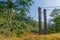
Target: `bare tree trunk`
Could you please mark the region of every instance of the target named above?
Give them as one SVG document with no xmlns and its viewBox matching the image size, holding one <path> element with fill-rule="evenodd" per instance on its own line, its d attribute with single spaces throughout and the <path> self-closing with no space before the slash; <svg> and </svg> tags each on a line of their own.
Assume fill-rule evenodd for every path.
<svg viewBox="0 0 60 40">
<path fill-rule="evenodd" d="M 7 25 L 10 29 L 12 33 L 11 37 L 13 34 L 13 30 L 14 30 L 11 23 L 11 9 L 8 9 L 8 16 L 7 21 Z"/>
<path fill-rule="evenodd" d="M 11 12 L 9 8 L 8 10 L 8 22 L 7 23 L 10 28 L 11 18 Z"/>
<path fill-rule="evenodd" d="M 46 9 L 44 9 L 44 34 L 47 34 L 47 22 L 46 13 Z"/>
<path fill-rule="evenodd" d="M 42 34 L 42 24 L 41 13 L 41 8 L 39 6 L 38 10 L 38 14 L 39 18 L 38 16 L 39 20 L 38 18 L 39 22 L 39 34 Z"/>
<path fill-rule="evenodd" d="M 8 9 L 8 22 L 7 23 L 9 28 L 10 26 L 11 30 L 12 32 L 13 28 L 11 24 L 11 9 Z"/>
</svg>

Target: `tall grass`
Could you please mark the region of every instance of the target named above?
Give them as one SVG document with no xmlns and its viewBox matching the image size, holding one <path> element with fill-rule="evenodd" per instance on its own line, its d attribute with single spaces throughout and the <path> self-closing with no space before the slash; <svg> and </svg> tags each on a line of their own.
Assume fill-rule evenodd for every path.
<svg viewBox="0 0 60 40">
<path fill-rule="evenodd" d="M 0 40 L 60 40 L 60 33 L 56 33 L 58 34 L 54 34 L 44 35 L 32 34 L 27 34 L 23 35 L 20 37 L 9 37 L 2 35 L 0 35 Z"/>
</svg>

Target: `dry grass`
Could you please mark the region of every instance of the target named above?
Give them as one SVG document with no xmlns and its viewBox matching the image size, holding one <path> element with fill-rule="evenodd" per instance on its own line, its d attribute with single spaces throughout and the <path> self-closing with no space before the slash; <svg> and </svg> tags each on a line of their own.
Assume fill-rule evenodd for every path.
<svg viewBox="0 0 60 40">
<path fill-rule="evenodd" d="M 12 37 L 0 36 L 0 40 L 60 40 L 60 33 L 56 33 L 58 34 L 54 34 L 44 35 L 33 34 L 29 34 L 23 35 L 20 37 Z"/>
</svg>

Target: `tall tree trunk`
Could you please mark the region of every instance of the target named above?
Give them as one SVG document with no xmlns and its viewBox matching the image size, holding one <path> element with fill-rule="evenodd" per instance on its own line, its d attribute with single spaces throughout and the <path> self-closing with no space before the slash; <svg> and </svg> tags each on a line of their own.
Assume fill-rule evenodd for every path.
<svg viewBox="0 0 60 40">
<path fill-rule="evenodd" d="M 12 28 L 11 29 L 12 32 L 13 28 L 11 24 L 11 9 L 8 9 L 8 22 L 7 23 L 8 27 Z"/>
<path fill-rule="evenodd" d="M 11 12 L 9 8 L 8 11 L 8 24 L 7 22 L 8 26 L 10 26 L 11 20 Z"/>
<path fill-rule="evenodd" d="M 47 22 L 46 13 L 46 9 L 44 9 L 44 34 L 47 34 Z"/>
<path fill-rule="evenodd" d="M 42 24 L 41 13 L 41 8 L 39 6 L 38 10 L 38 14 L 39 26 L 39 34 L 42 34 Z"/>
<path fill-rule="evenodd" d="M 11 19 L 11 9 L 8 9 L 8 16 L 7 20 L 8 18 L 7 23 L 8 28 L 10 28 L 11 33 L 12 31 L 11 37 L 13 35 L 14 31 L 12 30 L 14 30 L 12 26 Z"/>
</svg>

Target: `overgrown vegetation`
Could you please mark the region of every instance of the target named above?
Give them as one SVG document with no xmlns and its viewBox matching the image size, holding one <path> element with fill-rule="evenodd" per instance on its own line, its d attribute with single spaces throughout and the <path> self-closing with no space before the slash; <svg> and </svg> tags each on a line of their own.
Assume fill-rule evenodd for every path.
<svg viewBox="0 0 60 40">
<path fill-rule="evenodd" d="M 34 20 L 33 21 L 33 17 L 32 19 L 31 17 L 27 15 L 29 11 L 30 6 L 33 4 L 33 0 L 13 0 L 15 1 L 11 0 L 2 0 L 4 1 L 1 0 L 0 3 L 0 35 L 13 36 L 19 37 L 20 36 L 23 34 L 31 33 L 35 32 L 33 33 L 38 33 L 39 29 L 38 31 L 38 22 Z M 51 14 L 51 16 L 50 14 L 51 18 L 49 22 L 48 23 L 48 33 L 55 33 L 60 32 L 60 9 L 54 9 Z M 42 38 L 39 36 L 39 37 L 34 39 L 39 40 L 41 40 L 38 38 Z M 48 40 L 52 40 L 50 39 L 54 40 L 56 39 L 54 38 L 49 39 Z M 47 38 L 48 37 L 44 38 L 46 37 L 43 37 L 45 40 L 47 40 Z M 43 28 L 45 27 L 42 27 L 42 31 L 44 31 Z M 59 39 L 60 40 L 60 38 L 55 38 L 57 39 Z M 29 39 L 25 39 L 23 40 L 27 40 Z M 42 26 L 44 26 L 43 24 Z M 44 22 L 43 21 L 43 23 L 44 23 Z"/>
<path fill-rule="evenodd" d="M 37 26 L 37 22 L 31 18 L 32 17 L 27 16 L 27 14 L 29 11 L 29 7 L 32 5 L 33 1 L 31 0 L 13 0 L 15 1 L 11 0 L 3 0 L 5 1 L 0 1 L 0 34 L 2 34 L 8 36 L 20 36 L 22 34 L 26 34 L 27 32 L 31 32 L 36 30 L 37 29 L 38 30 Z"/>
<path fill-rule="evenodd" d="M 51 16 L 50 22 L 48 23 L 50 24 L 48 28 L 50 33 L 59 33 L 60 31 L 60 9 L 54 9 L 51 14 L 50 16 Z"/>
<path fill-rule="evenodd" d="M 56 33 L 58 34 L 55 34 L 43 35 L 31 34 L 27 34 L 20 37 L 12 37 L 0 36 L 0 39 L 3 40 L 60 40 L 60 33 Z"/>
</svg>

